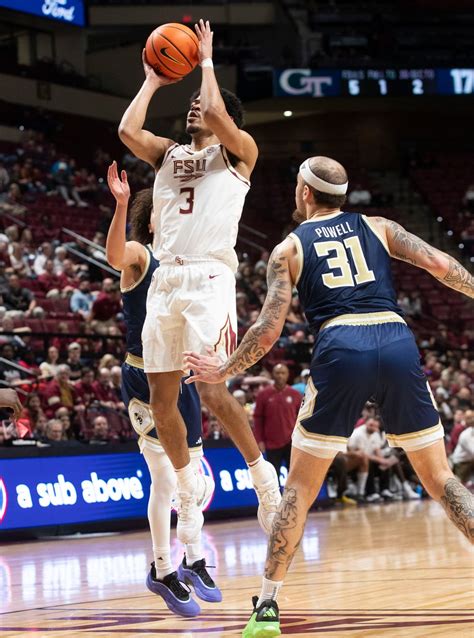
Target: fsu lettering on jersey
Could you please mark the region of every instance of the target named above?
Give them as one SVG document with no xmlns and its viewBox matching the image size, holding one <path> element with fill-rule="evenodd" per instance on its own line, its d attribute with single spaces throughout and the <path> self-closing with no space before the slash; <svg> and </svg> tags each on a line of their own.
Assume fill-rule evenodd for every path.
<svg viewBox="0 0 474 638">
<path fill-rule="evenodd" d="M 235 271 L 238 263 L 234 248 L 237 238 L 238 226 L 246 196 L 250 186 L 249 181 L 239 174 L 231 164 L 225 148 L 219 143 L 194 152 L 189 145 L 176 145 L 170 147 L 164 157 L 161 168 L 157 172 L 154 185 L 152 222 L 154 227 L 155 239 L 153 249 L 155 257 L 161 261 L 172 260 L 176 258 L 197 257 L 221 260 Z"/>
</svg>

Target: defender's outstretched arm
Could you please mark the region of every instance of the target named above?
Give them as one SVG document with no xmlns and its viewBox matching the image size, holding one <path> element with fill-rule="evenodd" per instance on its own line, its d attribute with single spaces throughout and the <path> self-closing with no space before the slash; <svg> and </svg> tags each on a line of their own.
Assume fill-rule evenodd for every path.
<svg viewBox="0 0 474 638">
<path fill-rule="evenodd" d="M 117 165 L 114 161 L 108 170 L 107 178 L 109 187 L 116 200 L 116 210 L 109 229 L 106 242 L 106 258 L 108 263 L 114 268 L 121 271 L 130 266 L 139 266 L 143 260 L 143 255 L 144 247 L 137 242 L 133 241 L 126 242 L 126 225 L 128 204 L 130 196 L 130 191 L 127 179 L 127 175 L 125 171 L 121 170 L 121 180 L 118 174 Z"/>
<path fill-rule="evenodd" d="M 450 287 L 474 299 L 474 277 L 455 259 L 451 256 L 430 245 L 415 235 L 408 232 L 398 223 L 378 216 L 376 220 L 378 224 L 383 224 L 390 253 L 393 257 L 424 269 L 446 286 Z"/>
</svg>

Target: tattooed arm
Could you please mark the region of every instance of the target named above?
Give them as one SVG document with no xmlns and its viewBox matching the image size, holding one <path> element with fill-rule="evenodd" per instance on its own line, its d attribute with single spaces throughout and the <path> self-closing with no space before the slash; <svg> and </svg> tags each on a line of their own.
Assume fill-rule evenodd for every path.
<svg viewBox="0 0 474 638">
<path fill-rule="evenodd" d="M 210 383 L 219 383 L 226 379 L 242 372 L 251 367 L 263 357 L 271 348 L 280 335 L 283 328 L 292 297 L 292 291 L 298 267 L 296 246 L 291 238 L 286 238 L 282 243 L 275 247 L 270 257 L 267 272 L 268 291 L 264 305 L 256 322 L 247 332 L 238 348 L 225 363 L 221 364 L 216 357 L 210 357 L 190 352 L 185 352 L 185 368 L 194 370 L 194 375 L 185 382 L 190 383 L 201 380 Z"/>
<path fill-rule="evenodd" d="M 456 259 L 425 242 L 417 236 L 406 231 L 402 226 L 395 222 L 381 217 L 375 217 L 374 220 L 378 228 L 385 235 L 391 256 L 426 270 L 443 284 L 456 290 L 474 299 L 474 278 Z"/>
</svg>

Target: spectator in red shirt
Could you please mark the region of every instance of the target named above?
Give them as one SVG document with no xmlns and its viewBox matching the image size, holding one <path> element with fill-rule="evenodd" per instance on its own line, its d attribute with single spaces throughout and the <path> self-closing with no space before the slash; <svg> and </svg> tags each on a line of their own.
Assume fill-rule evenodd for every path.
<svg viewBox="0 0 474 638">
<path fill-rule="evenodd" d="M 99 371 L 97 380 L 92 385 L 99 402 L 105 407 L 118 408 L 117 401 L 111 380 L 111 371 L 107 368 L 101 368 Z"/>
<path fill-rule="evenodd" d="M 121 301 L 120 288 L 118 284 L 112 284 L 110 291 L 102 290 L 92 304 L 91 315 L 91 321 L 94 330 L 100 334 L 105 334 L 110 325 L 114 327 L 116 315 L 121 312 Z"/>
<path fill-rule="evenodd" d="M 94 386 L 94 371 L 90 368 L 84 367 L 81 372 L 81 379 L 75 384 L 75 388 L 80 401 L 83 405 L 87 407 L 93 402 L 99 400 L 96 394 Z"/>
<path fill-rule="evenodd" d="M 47 404 L 47 412 L 48 416 L 53 416 L 55 412 L 58 408 L 63 406 L 72 411 L 77 401 L 77 392 L 70 380 L 70 371 L 69 366 L 65 364 L 59 365 L 54 379 L 47 384 L 45 391 L 45 397 Z"/>
<path fill-rule="evenodd" d="M 44 273 L 38 276 L 38 281 L 44 293 L 48 295 L 55 291 L 58 292 L 64 288 L 68 283 L 68 279 L 62 274 L 56 274 L 54 268 L 54 261 L 51 259 L 47 259 L 44 266 Z"/>
<path fill-rule="evenodd" d="M 273 367 L 272 373 L 274 384 L 260 391 L 256 399 L 256 405 L 254 413 L 254 426 L 256 439 L 262 452 L 266 452 L 267 460 L 272 462 L 279 476 L 282 460 L 289 469 L 291 449 L 291 437 L 296 421 L 302 398 L 301 393 L 287 385 L 289 371 L 286 365 L 278 364 Z"/>
</svg>

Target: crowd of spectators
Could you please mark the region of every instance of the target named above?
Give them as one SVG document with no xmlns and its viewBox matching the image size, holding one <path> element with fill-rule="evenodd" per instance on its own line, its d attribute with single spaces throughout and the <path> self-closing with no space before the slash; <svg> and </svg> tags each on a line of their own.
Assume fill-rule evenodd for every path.
<svg viewBox="0 0 474 638">
<path fill-rule="evenodd" d="M 66 210 L 103 206 L 93 229 L 93 244 L 81 246 L 85 256 L 103 263 L 105 239 L 111 211 L 102 201 L 103 185 L 95 175 L 100 174 L 111 158 L 99 148 L 92 161 L 97 172 L 77 168 L 74 159 L 59 153 L 39 135 L 29 135 L 16 150 L 0 155 L 0 209 L 3 228 L 0 232 L 0 384 L 20 389 L 24 410 L 16 427 L 3 424 L 0 428 L 0 446 L 28 442 L 53 446 L 116 443 L 135 438 L 120 393 L 120 363 L 124 358 L 123 322 L 118 281 L 86 260 L 70 254 L 57 229 L 52 226 L 50 239 L 37 242 L 26 224 L 30 204 L 43 195 L 57 199 Z M 263 361 L 246 375 L 231 380 L 230 388 L 236 399 L 245 407 L 260 446 L 278 466 L 288 466 L 291 429 L 309 377 L 309 368 L 314 337 L 308 330 L 299 300 L 295 293 L 280 340 Z M 428 318 L 423 292 L 413 288 L 406 292 L 399 289 L 399 303 L 418 338 L 425 370 L 446 429 L 446 445 L 456 472 L 467 484 L 471 479 L 474 455 L 473 440 L 474 334 L 468 320 L 460 332 L 447 321 L 428 333 L 419 329 Z M 376 406 L 370 405 L 364 411 L 346 455 L 337 455 L 329 481 L 334 497 L 347 504 L 366 499 L 418 498 L 420 489 L 404 455 L 387 448 Z M 241 254 L 237 277 L 237 309 L 239 338 L 256 321 L 266 294 L 266 274 L 269 252 L 263 251 L 258 257 Z M 128 154 L 123 160 L 137 189 L 149 185 L 153 174 Z M 216 417 L 203 411 L 203 437 L 212 441 L 227 437 Z M 354 205 L 369 206 L 377 201 L 377 190 L 356 184 L 351 193 Z M 279 412 L 278 432 L 269 433 L 268 420 L 274 421 L 271 404 L 285 406 Z"/>
</svg>

